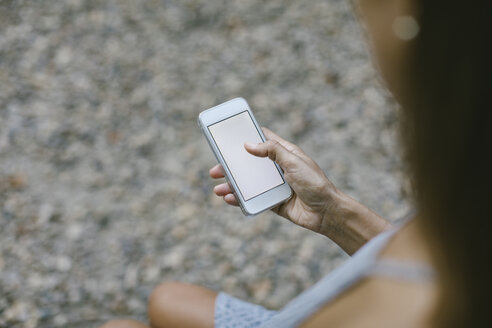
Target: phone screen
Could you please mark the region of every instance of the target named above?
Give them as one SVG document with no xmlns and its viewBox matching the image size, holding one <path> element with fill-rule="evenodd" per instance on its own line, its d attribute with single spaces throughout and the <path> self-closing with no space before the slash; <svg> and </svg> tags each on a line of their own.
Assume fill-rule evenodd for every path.
<svg viewBox="0 0 492 328">
<path fill-rule="evenodd" d="M 208 128 L 230 172 L 244 199 L 248 200 L 257 196 L 282 184 L 285 183 L 278 169 L 272 160 L 267 157 L 263 158 L 257 157 L 248 153 L 244 147 L 244 142 L 261 143 L 263 141 L 248 111 L 245 111 L 208 126 Z"/>
</svg>

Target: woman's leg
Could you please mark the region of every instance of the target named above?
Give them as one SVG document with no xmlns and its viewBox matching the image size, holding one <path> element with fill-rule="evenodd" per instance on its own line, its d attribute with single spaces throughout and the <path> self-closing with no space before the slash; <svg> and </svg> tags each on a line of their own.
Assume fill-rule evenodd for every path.
<svg viewBox="0 0 492 328">
<path fill-rule="evenodd" d="M 148 313 L 150 324 L 152 328 L 166 328 L 170 327 L 195 328 L 210 328 L 214 327 L 214 310 L 217 293 L 204 287 L 177 282 L 168 282 L 162 284 L 155 288 L 150 297 L 148 308 Z"/>
<path fill-rule="evenodd" d="M 101 328 L 147 328 L 149 327 L 135 320 L 129 319 L 127 320 L 112 320 L 103 325 Z"/>
</svg>

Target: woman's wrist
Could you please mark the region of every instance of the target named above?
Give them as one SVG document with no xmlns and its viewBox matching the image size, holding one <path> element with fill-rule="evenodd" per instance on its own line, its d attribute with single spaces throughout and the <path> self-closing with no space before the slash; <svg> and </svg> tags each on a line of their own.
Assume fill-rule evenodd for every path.
<svg viewBox="0 0 492 328">
<path fill-rule="evenodd" d="M 350 255 L 354 253 L 368 241 L 378 234 L 390 228 L 391 224 L 386 220 L 381 217 L 365 206 L 346 195 L 338 191 L 331 195 L 332 200 L 324 213 L 322 228 L 320 232 L 335 242 Z"/>
</svg>

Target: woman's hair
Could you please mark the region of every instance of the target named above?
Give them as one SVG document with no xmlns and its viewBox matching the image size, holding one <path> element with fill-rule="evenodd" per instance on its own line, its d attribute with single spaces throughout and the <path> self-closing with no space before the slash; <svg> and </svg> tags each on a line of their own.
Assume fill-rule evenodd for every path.
<svg viewBox="0 0 492 328">
<path fill-rule="evenodd" d="M 492 114 L 492 47 L 491 43 L 492 25 L 490 2 L 482 1 L 465 2 L 452 0 L 442 1 L 417 0 L 420 34 L 412 41 L 406 73 L 409 85 L 402 122 L 403 137 L 415 190 L 415 198 L 422 218 L 421 225 L 425 232 L 438 267 L 441 291 L 434 324 L 439 327 L 481 327 L 492 318 L 490 307 L 492 268 L 491 258 L 492 228 Z"/>
</svg>

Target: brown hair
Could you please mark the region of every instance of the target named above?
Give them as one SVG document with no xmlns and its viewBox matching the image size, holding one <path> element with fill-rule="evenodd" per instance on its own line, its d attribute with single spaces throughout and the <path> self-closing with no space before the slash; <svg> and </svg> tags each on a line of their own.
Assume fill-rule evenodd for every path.
<svg viewBox="0 0 492 328">
<path fill-rule="evenodd" d="M 409 89 L 404 106 L 402 125 L 403 137 L 415 188 L 415 197 L 422 219 L 420 223 L 425 232 L 438 267 L 440 284 L 442 288 L 434 325 L 441 327 L 480 327 L 491 320 L 490 306 L 492 269 L 491 257 L 492 225 L 491 193 L 492 183 L 492 115 L 490 103 L 492 94 L 492 49 L 490 36 L 492 32 L 490 2 L 482 1 L 465 2 L 452 0 L 442 1 L 418 1 L 420 33 L 413 42 L 406 73 Z"/>
</svg>

